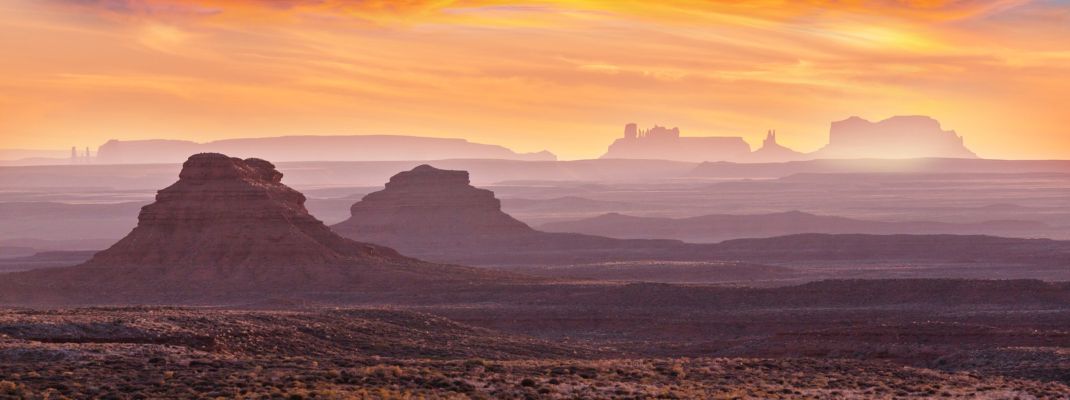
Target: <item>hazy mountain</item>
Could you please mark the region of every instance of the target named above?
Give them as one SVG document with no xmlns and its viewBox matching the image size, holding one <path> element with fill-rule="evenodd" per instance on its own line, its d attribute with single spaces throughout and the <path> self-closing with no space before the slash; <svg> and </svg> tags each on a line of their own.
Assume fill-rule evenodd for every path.
<svg viewBox="0 0 1070 400">
<path fill-rule="evenodd" d="M 699 164 L 661 160 L 589 160 L 567 161 L 532 161 L 475 159 L 435 161 L 435 165 L 445 168 L 470 170 L 479 175 L 477 182 L 487 184 L 505 181 L 541 181 L 564 182 L 568 181 L 621 182 L 668 179 L 685 176 Z M 181 168 L 181 162 L 133 166 L 96 164 L 0 167 L 0 180 L 6 188 L 61 188 L 68 191 L 84 188 L 123 190 L 151 190 L 169 184 Z M 419 161 L 309 161 L 277 163 L 278 168 L 286 174 L 288 183 L 294 187 L 353 186 L 378 186 L 400 170 L 410 169 L 424 163 Z"/>
<path fill-rule="evenodd" d="M 740 137 L 682 137 L 679 128 L 669 128 L 658 126 L 645 130 L 640 130 L 635 123 L 630 123 L 625 126 L 624 136 L 614 141 L 609 147 L 607 151 L 601 158 L 606 159 L 653 159 L 698 162 L 716 160 L 732 161 L 745 159 L 751 152 L 750 146 Z"/>
<path fill-rule="evenodd" d="M 641 217 L 610 213 L 586 219 L 548 223 L 539 227 L 544 230 L 554 232 L 570 232 L 630 239 L 646 239 L 650 238 L 675 239 L 691 242 L 717 242 L 729 239 L 772 237 L 803 233 L 921 234 L 984 234 L 1010 236 L 1040 232 L 1050 229 L 1046 224 L 1033 221 L 997 221 L 963 224 L 922 221 L 896 222 L 871 221 L 832 216 L 822 216 L 796 211 L 779 213 L 743 215 L 708 215 L 684 218 Z"/>
<path fill-rule="evenodd" d="M 624 136 L 614 141 L 602 158 L 655 159 L 704 162 L 774 163 L 816 159 L 854 159 L 865 158 L 888 159 L 939 158 L 977 158 L 976 154 L 966 148 L 963 138 L 953 131 L 944 131 L 937 120 L 926 116 L 896 116 L 877 122 L 871 122 L 858 117 L 832 122 L 827 145 L 818 151 L 806 154 L 778 144 L 775 131 L 769 131 L 761 147 L 753 152 L 742 137 L 732 136 L 704 137 L 682 137 L 679 128 L 669 128 L 658 126 L 641 131 L 633 122 L 625 126 Z"/>
<path fill-rule="evenodd" d="M 502 199 L 502 207 L 512 214 L 523 213 L 571 213 L 588 212 L 604 210 L 632 210 L 652 208 L 654 206 L 620 201 L 595 200 L 577 196 L 564 196 L 544 199 L 518 198 L 512 198 Z"/>
<path fill-rule="evenodd" d="M 460 139 L 389 135 L 349 135 L 345 136 L 291 136 L 221 140 L 204 143 L 173 140 L 141 140 L 127 141 L 111 140 L 99 147 L 95 162 L 106 164 L 149 163 L 174 163 L 183 161 L 191 154 L 203 152 L 219 152 L 243 157 L 258 156 L 279 162 L 294 161 L 383 161 L 465 159 L 495 159 L 551 161 L 557 158 L 549 152 L 529 153 L 517 153 L 501 146 L 473 143 Z"/>
<path fill-rule="evenodd" d="M 1064 174 L 1070 170 L 1070 161 L 1060 160 L 1010 160 L 931 158 L 917 159 L 821 159 L 776 163 L 745 163 L 711 162 L 701 163 L 688 175 L 692 177 L 717 178 L 780 178 L 800 174 L 970 174 L 1046 173 L 1057 173 Z"/>
<path fill-rule="evenodd" d="M 77 204 L 54 202 L 0 202 L 0 217 L 4 222 L 0 227 L 0 240 L 14 239 L 71 240 L 91 238 L 100 238 L 115 240 L 124 236 L 137 224 L 136 218 L 142 206 L 148 204 L 141 202 L 100 203 Z"/>
<path fill-rule="evenodd" d="M 14 166 L 37 165 L 62 164 L 71 163 L 70 151 L 58 150 L 20 149 L 0 149 L 0 166 Z M 81 156 L 84 154 L 80 153 L 77 155 Z"/>
<path fill-rule="evenodd" d="M 966 148 L 963 138 L 952 131 L 944 131 L 937 120 L 926 116 L 896 116 L 877 122 L 871 122 L 858 117 L 853 117 L 831 123 L 828 145 L 813 154 L 813 158 L 889 158 L 893 159 L 914 158 L 977 158 L 976 154 Z"/>
</svg>

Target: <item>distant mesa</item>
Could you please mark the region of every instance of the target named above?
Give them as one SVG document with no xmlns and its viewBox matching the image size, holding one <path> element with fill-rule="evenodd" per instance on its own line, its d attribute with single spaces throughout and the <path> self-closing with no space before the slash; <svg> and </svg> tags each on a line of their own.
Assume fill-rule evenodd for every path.
<svg viewBox="0 0 1070 400">
<path fill-rule="evenodd" d="M 351 207 L 351 218 L 331 227 L 339 234 L 355 240 L 389 246 L 411 255 L 435 261 L 482 264 L 503 260 L 516 260 L 527 258 L 531 261 L 584 256 L 596 251 L 602 256 L 615 257 L 644 247 L 680 244 L 676 241 L 629 241 L 577 234 L 541 232 L 501 211 L 501 203 L 490 190 L 472 187 L 468 172 L 438 169 L 428 165 L 421 165 L 409 171 L 399 173 L 392 177 L 383 190 L 369 194 Z"/>
<path fill-rule="evenodd" d="M 382 247 L 352 242 L 339 237 L 305 210 L 305 196 L 281 183 L 282 174 L 269 162 L 253 158 L 243 160 L 219 154 L 207 153 L 191 156 L 183 165 L 178 182 L 158 192 L 155 202 L 142 208 L 137 225 L 127 236 L 109 248 L 95 255 L 87 265 L 148 265 L 205 267 L 218 266 L 258 266 L 282 263 L 297 265 L 317 264 L 356 259 L 382 261 L 403 259 L 395 251 Z"/>
<path fill-rule="evenodd" d="M 813 154 L 818 158 L 977 158 L 977 155 L 965 147 L 963 138 L 953 131 L 943 130 L 938 120 L 925 116 L 896 116 L 876 123 L 857 117 L 853 117 L 831 123 L 829 141 L 828 145 Z"/>
<path fill-rule="evenodd" d="M 963 138 L 952 131 L 945 131 L 934 118 L 923 116 L 897 116 L 875 123 L 856 117 L 834 122 L 831 126 L 828 145 L 814 153 L 802 153 L 779 144 L 776 131 L 769 130 L 762 145 L 758 150 L 751 152 L 748 144 L 740 137 L 681 137 L 679 128 L 668 129 L 657 125 L 648 130 L 639 130 L 634 122 L 625 126 L 624 137 L 616 140 L 602 158 L 656 159 L 696 162 L 773 163 L 819 159 L 844 159 L 977 158 L 976 154 L 965 147 Z"/>
<path fill-rule="evenodd" d="M 483 274 L 468 268 L 435 265 L 403 256 L 390 248 L 343 239 L 306 211 L 304 195 L 281 183 L 282 175 L 270 162 L 253 158 L 243 160 L 216 153 L 192 155 L 183 165 L 178 182 L 158 192 L 155 202 L 142 208 L 137 225 L 127 236 L 81 265 L 11 274 L 0 285 L 0 303 L 181 303 L 205 301 L 238 301 L 300 293 L 358 293 L 376 290 L 404 290 L 414 285 L 426 288 L 431 283 L 479 281 Z"/>
<path fill-rule="evenodd" d="M 522 222 L 501 211 L 501 203 L 490 190 L 476 188 L 470 185 L 469 172 L 438 169 L 428 165 L 420 165 L 409 171 L 405 171 L 392 176 L 383 190 L 369 194 L 351 207 L 351 218 L 333 226 L 334 230 L 345 236 L 374 243 L 403 244 L 407 242 L 416 242 L 428 245 L 454 245 L 464 241 L 495 241 L 533 234 L 534 230 Z"/>
<path fill-rule="evenodd" d="M 750 146 L 740 137 L 681 137 L 679 128 L 675 127 L 671 129 L 656 125 L 652 128 L 641 131 L 635 123 L 630 123 L 625 126 L 624 137 L 616 140 L 601 158 L 608 159 L 658 159 L 697 162 L 715 160 L 736 161 L 745 159 L 751 152 Z"/>
<path fill-rule="evenodd" d="M 171 163 L 182 162 L 191 154 L 206 152 L 222 153 L 240 156 L 255 156 L 280 162 L 299 161 L 417 161 L 451 159 L 497 159 L 539 161 L 556 161 L 556 156 L 546 151 L 535 153 L 517 153 L 502 146 L 474 143 L 461 139 L 389 135 L 350 135 L 346 136 L 289 136 L 222 140 L 204 143 L 175 140 L 139 140 L 129 141 L 111 140 L 99 147 L 94 162 L 107 164 L 156 163 Z"/>
</svg>

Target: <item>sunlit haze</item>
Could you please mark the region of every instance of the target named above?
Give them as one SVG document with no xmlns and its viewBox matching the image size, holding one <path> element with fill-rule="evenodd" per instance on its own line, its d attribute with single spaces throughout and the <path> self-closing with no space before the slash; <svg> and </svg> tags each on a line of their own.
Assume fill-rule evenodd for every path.
<svg viewBox="0 0 1070 400">
<path fill-rule="evenodd" d="M 875 121 L 896 115 L 929 115 L 959 134 L 978 155 L 989 158 L 1068 158 L 1070 152 L 1070 3 L 1063 1 L 996 0 L 992 1 L 652 1 L 218 0 L 4 0 L 0 8 L 0 148 L 59 149 L 99 145 L 109 139 L 181 139 L 198 141 L 297 134 L 396 134 L 462 138 L 527 152 L 548 149 L 563 159 L 598 158 L 627 122 L 679 126 L 683 136 L 742 136 L 756 148 L 768 129 L 777 129 L 781 144 L 809 152 L 826 144 L 830 122 L 855 115 Z"/>
</svg>

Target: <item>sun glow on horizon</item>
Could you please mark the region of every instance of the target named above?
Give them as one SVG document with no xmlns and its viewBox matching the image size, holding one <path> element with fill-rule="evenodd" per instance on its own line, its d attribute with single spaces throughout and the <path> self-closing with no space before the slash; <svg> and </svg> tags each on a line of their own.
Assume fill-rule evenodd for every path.
<svg viewBox="0 0 1070 400">
<path fill-rule="evenodd" d="M 566 159 L 598 157 L 628 122 L 679 126 L 684 136 L 742 136 L 756 147 L 767 129 L 776 128 L 783 144 L 806 152 L 825 144 L 829 122 L 855 115 L 876 121 L 895 115 L 930 115 L 965 137 L 968 146 L 982 156 L 994 158 L 1070 158 L 1069 114 L 1061 111 L 1070 104 L 1070 6 L 1061 1 L 994 0 L 990 1 L 735 1 L 539 0 L 533 1 L 451 0 L 224 0 L 14 0 L 0 4 L 0 70 L 0 148 L 45 148 L 94 147 L 110 139 L 168 138 L 201 141 L 296 134 L 401 134 L 464 138 L 474 142 L 499 144 L 523 152 L 549 150 Z"/>
</svg>

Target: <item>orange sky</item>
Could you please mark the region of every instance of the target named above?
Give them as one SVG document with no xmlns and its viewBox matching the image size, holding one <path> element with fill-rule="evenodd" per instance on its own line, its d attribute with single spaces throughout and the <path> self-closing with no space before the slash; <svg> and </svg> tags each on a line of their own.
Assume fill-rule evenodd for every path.
<svg viewBox="0 0 1070 400">
<path fill-rule="evenodd" d="M 742 136 L 756 146 L 767 128 L 777 129 L 784 144 L 808 152 L 826 142 L 829 121 L 856 115 L 875 120 L 902 114 L 929 114 L 966 137 L 967 145 L 986 158 L 1070 158 L 1070 3 L 1064 0 L 708 1 L 562 0 L 558 1 L 324 0 L 2 0 L 0 10 L 0 148 L 63 148 L 99 145 L 108 139 L 167 138 L 197 140 L 291 134 L 405 134 L 464 138 L 529 151 L 547 149 L 566 159 L 598 157 L 628 122 L 679 126 L 685 136 Z"/>
</svg>

